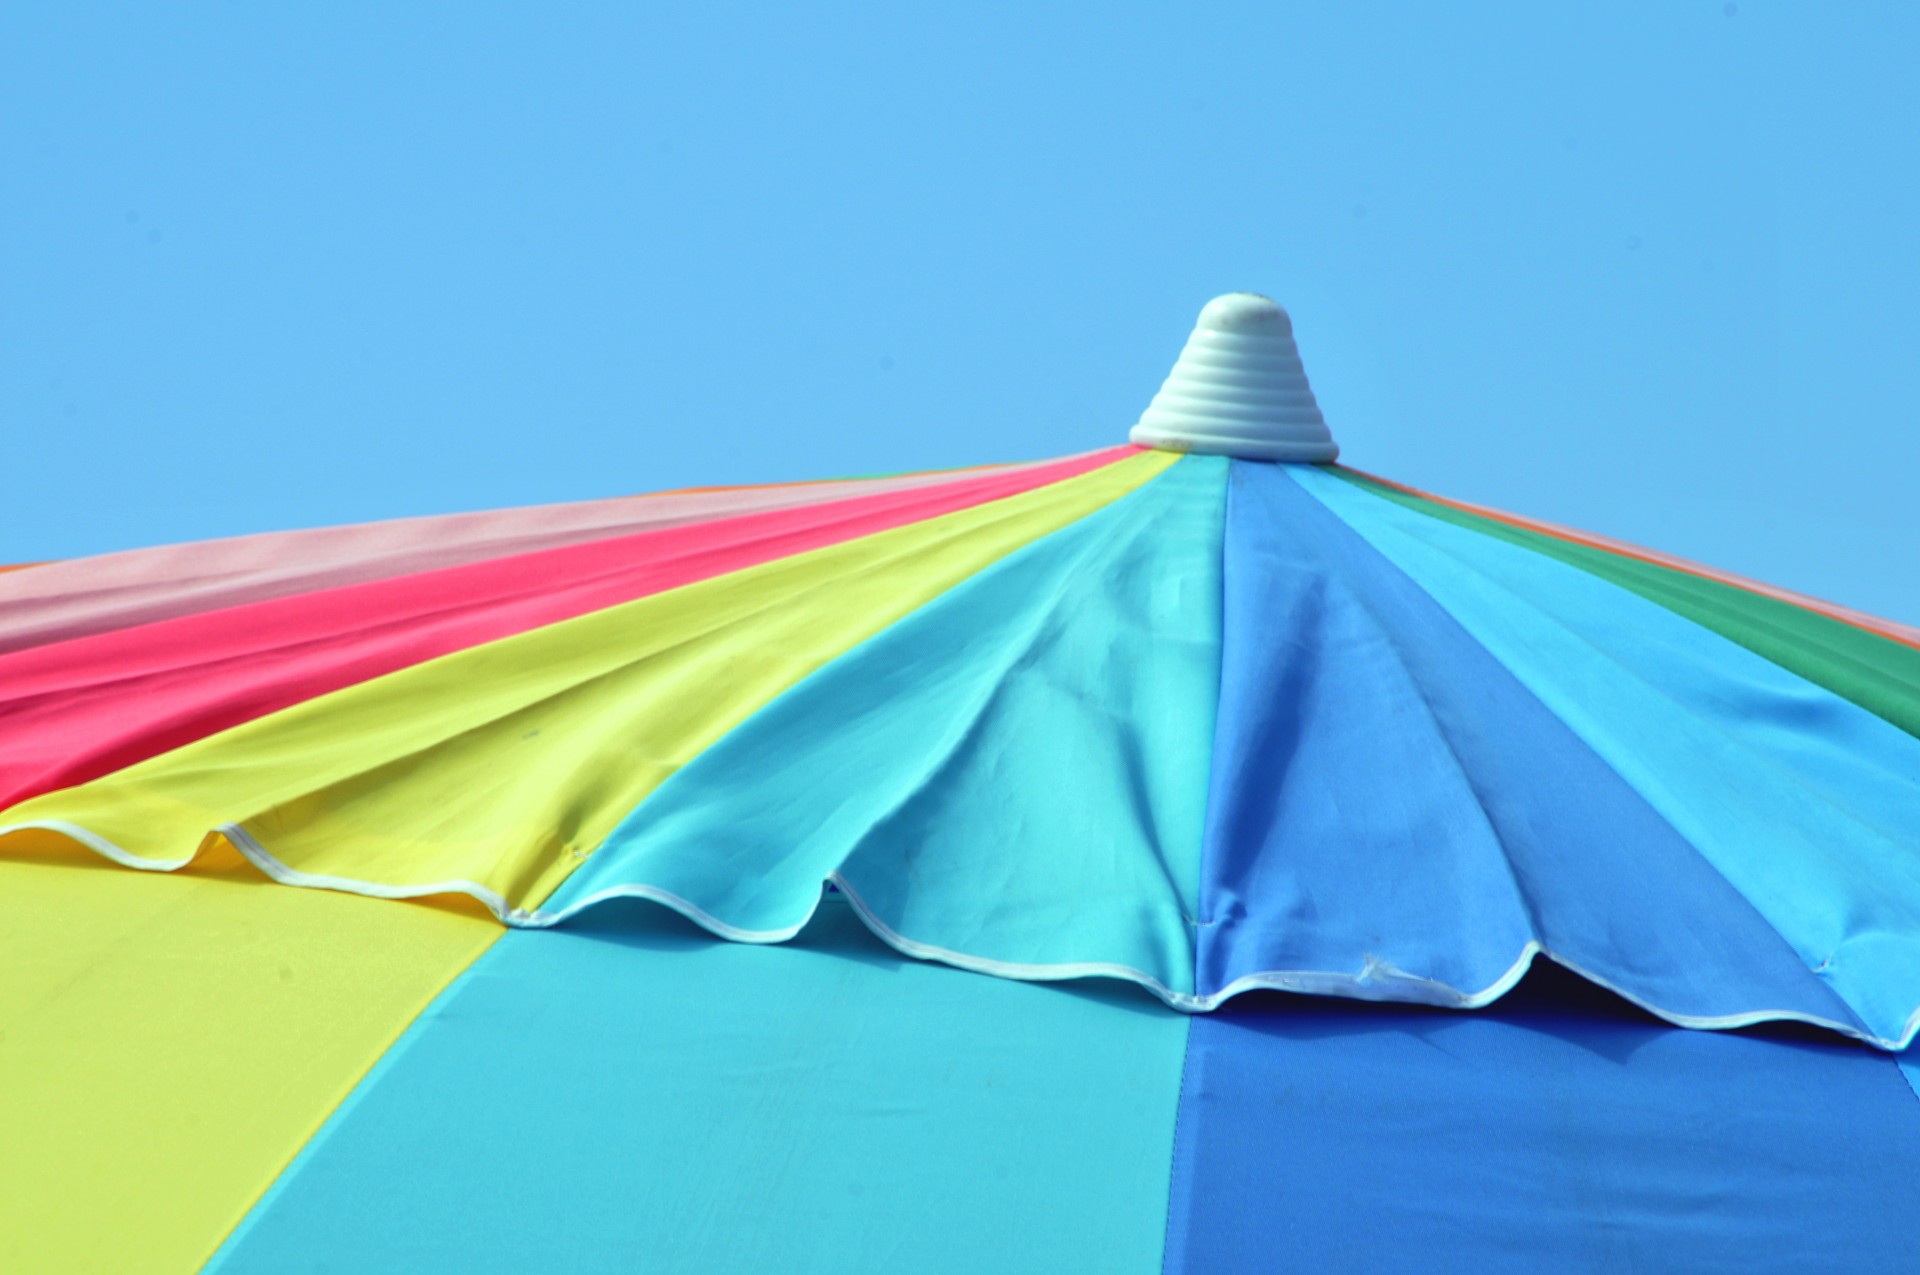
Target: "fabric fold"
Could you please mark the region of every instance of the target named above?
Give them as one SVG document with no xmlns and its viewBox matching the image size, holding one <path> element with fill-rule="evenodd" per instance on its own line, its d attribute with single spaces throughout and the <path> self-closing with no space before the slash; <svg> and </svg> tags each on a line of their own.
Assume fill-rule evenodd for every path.
<svg viewBox="0 0 1920 1275">
<path fill-rule="evenodd" d="M 1122 977 L 1179 1003 L 1192 992 L 1193 918 L 1206 778 L 1218 687 L 1219 550 L 1226 462 L 1189 457 L 1123 499 L 1024 548 L 823 668 L 716 743 L 641 804 L 542 910 L 555 921 L 611 898 L 636 895 L 667 903 L 725 936 L 770 942 L 792 937 L 812 915 L 824 879 L 836 881 L 880 935 L 912 954 L 1020 978 Z"/>
<path fill-rule="evenodd" d="M 1550 555 L 1406 507 L 1333 474 L 1302 467 L 1292 477 L 1407 575 L 1674 828 L 1791 946 L 1801 962 L 1846 1003 L 1872 1043 L 1902 1049 L 1920 1026 L 1920 779 L 1920 738 L 1663 606 Z"/>
<path fill-rule="evenodd" d="M 1050 465 L 644 532 L 224 609 L 0 656 L 0 809 L 46 791 L 78 784 L 280 709 L 429 660 L 726 573 L 1003 499 L 1090 471 L 1129 453 L 1117 449 Z"/>
<path fill-rule="evenodd" d="M 1654 809 L 1411 579 L 1307 493 L 1282 466 L 1235 464 L 1228 502 L 1222 696 L 1203 871 L 1201 983 L 1218 992 L 1259 986 L 1456 1006 L 1483 1005 L 1508 990 L 1540 951 L 1675 1022 L 1723 1026 L 1775 1015 L 1802 1018 L 1860 1034 L 1864 1026 L 1763 919 Z"/>
<path fill-rule="evenodd" d="M 904 953 L 1016 979 L 1124 978 L 1194 1013 L 1262 988 L 1473 1009 L 1503 996 L 1541 954 L 1678 1024 L 1716 1028 L 1790 1018 L 1904 1049 L 1920 1019 L 1920 738 L 1794 667 L 1857 640 L 1908 649 L 1832 618 L 1789 659 L 1724 630 L 1743 601 L 1684 606 L 1662 593 L 1682 571 L 1635 561 L 1631 578 L 1577 556 L 1604 552 L 1450 508 L 1333 470 L 1114 449 L 1047 465 L 975 474 L 268 601 L 0 656 L 0 782 L 32 796 L 9 809 L 0 837 L 59 835 L 131 867 L 170 871 L 224 840 L 279 882 L 394 898 L 465 892 L 514 927 L 553 927 L 618 897 L 651 899 L 734 941 L 781 942 L 801 932 L 831 885 L 873 931 Z M 1907 674 L 1851 645 L 1888 688 Z M 1767 641 L 1798 643 L 1793 626 L 1766 620 Z"/>
<path fill-rule="evenodd" d="M 463 891 L 507 917 L 539 904 L 654 787 L 786 687 L 1024 544 L 1101 508 L 1165 468 L 1172 458 L 1140 455 L 1032 491 L 729 573 L 472 648 L 312 699 L 80 785 L 34 799 L 8 812 L 10 825 L 58 830 L 132 866 L 177 867 L 210 829 L 219 831 L 280 881 L 396 897 Z"/>
</svg>

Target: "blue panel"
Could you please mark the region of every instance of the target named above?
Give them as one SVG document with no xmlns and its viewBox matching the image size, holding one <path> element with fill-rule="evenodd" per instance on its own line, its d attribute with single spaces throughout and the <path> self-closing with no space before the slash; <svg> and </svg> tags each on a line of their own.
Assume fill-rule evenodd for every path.
<svg viewBox="0 0 1920 1275">
<path fill-rule="evenodd" d="M 1286 1271 L 1357 1272 L 1819 1271 L 1912 1269 L 1920 1198 L 1920 1108 L 1889 1055 L 1792 1028 L 1770 1037 L 1679 1030 L 1598 1007 L 1531 1000 L 1526 986 L 1496 1009 L 1469 1014 L 1248 997 L 1194 1023 L 1183 1095 L 1166 1270 L 1177 1273 Z"/>
<path fill-rule="evenodd" d="M 1108 973 L 1148 983 L 1171 998 L 1192 989 L 1193 925 L 1219 676 L 1220 560 L 1228 462 L 1191 456 L 1115 503 L 1016 552 L 822 668 L 693 759 L 629 816 L 544 907 L 557 914 L 636 887 L 660 892 L 722 934 L 766 940 L 798 928 L 831 873 L 908 949 L 1024 978 Z"/>
<path fill-rule="evenodd" d="M 1858 1025 L 1849 1011 L 1733 888 L 1641 797 L 1409 578 L 1298 486 L 1281 466 L 1236 463 L 1229 488 L 1221 703 L 1204 859 L 1200 985 L 1213 990 L 1259 972 L 1287 971 L 1276 983 L 1361 996 L 1457 1003 L 1502 990 L 1533 944 L 1674 1017 L 1704 1019 L 1761 1008 Z"/>
<path fill-rule="evenodd" d="M 1920 1023 L 1920 739 L 1652 601 L 1554 558 L 1404 507 L 1331 475 L 1297 466 L 1294 479 L 1412 579 L 1675 828 L 1792 946 L 1800 961 L 1837 992 L 1877 1042 L 1900 1045 Z M 1701 977 L 1717 981 L 1747 963 L 1747 949 L 1734 948 Z M 1665 859 L 1646 881 L 1666 890 Z M 1759 1016 L 1781 1008 L 1762 1000 L 1744 1007 Z"/>
<path fill-rule="evenodd" d="M 901 958 L 865 931 L 843 903 L 831 902 L 793 944 L 774 947 L 718 942 L 654 904 L 607 903 L 564 930 L 509 933 L 426 1013 L 301 1155 L 217 1257 L 212 1269 L 233 1273 L 678 1271 L 1155 1272 L 1160 1264 L 1179 1078 L 1188 1021 L 1133 989 L 1065 988 L 1010 982 Z"/>
</svg>

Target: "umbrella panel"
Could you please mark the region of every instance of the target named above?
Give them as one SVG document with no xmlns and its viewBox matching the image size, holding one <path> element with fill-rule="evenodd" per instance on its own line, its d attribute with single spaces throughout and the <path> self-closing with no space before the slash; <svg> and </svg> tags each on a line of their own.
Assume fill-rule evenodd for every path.
<svg viewBox="0 0 1920 1275">
<path fill-rule="evenodd" d="M 241 882 L 231 859 L 167 879 L 19 859 L 16 850 L 71 859 L 31 827 L 9 835 L 13 949 L 0 982 L 0 1061 L 23 1103 L 0 1117 L 0 1133 L 41 1171 L 1 1233 L 14 1252 L 189 1265 L 212 1247 L 304 1140 L 306 1149 L 223 1251 L 223 1264 L 276 1270 L 349 1250 L 365 1263 L 576 1266 L 671 1252 L 721 1268 L 837 1253 L 854 1265 L 980 1265 L 1208 1269 L 1308 1256 L 1333 1269 L 1394 1265 L 1440 1250 L 1489 1266 L 1796 1258 L 1897 1261 L 1891 1216 L 1910 1216 L 1915 1102 L 1892 1058 L 1789 1036 L 1705 1036 L 1520 1001 L 1469 1019 L 1252 1000 L 1190 1022 L 1123 990 L 1041 988 L 975 978 L 886 954 L 837 901 L 787 949 L 717 946 L 634 904 L 608 903 L 551 935 L 511 935 L 437 1001 L 432 998 L 501 933 L 473 916 Z M 1280 706 L 1313 729 L 1221 716 L 1213 812 L 1190 872 L 1165 855 L 1205 1003 L 1261 984 L 1476 1004 L 1504 990 L 1543 949 L 1684 1022 L 1801 1016 L 1897 1045 L 1911 1020 L 1915 743 L 1900 726 L 1897 642 L 1835 616 L 1767 630 L 1745 601 L 1555 546 L 1553 540 L 1327 471 L 1157 457 L 1110 465 L 1098 498 L 1060 503 L 1059 520 L 1002 539 L 811 666 L 774 680 L 682 772 L 755 741 L 778 762 L 781 713 L 836 677 L 940 668 L 914 631 L 1035 565 L 1228 469 L 1219 647 L 1233 710 Z M 254 788 L 276 737 L 298 758 L 354 720 L 342 705 L 388 696 L 404 732 L 431 684 L 479 717 L 311 791 L 291 788 L 231 835 L 283 879 L 389 893 L 432 891 L 416 852 L 459 818 L 518 811 L 544 854 L 565 817 L 523 798 L 608 772 L 587 737 L 625 738 L 618 718 L 547 732 L 482 701 L 553 663 L 502 661 L 604 611 L 461 650 L 249 721 L 48 800 L 138 846 L 190 847 L 222 805 L 147 770 Z M 1053 735 L 1010 708 L 994 742 L 937 783 L 910 784 L 892 817 L 906 878 L 933 865 L 915 847 L 995 808 L 995 777 L 1029 770 Z M 895 899 L 870 889 L 864 918 L 899 948 L 1030 978 L 1148 968 L 1071 960 L 1094 946 L 1061 925 L 1002 950 L 977 925 L 960 948 L 939 943 L 923 882 Z M 1082 710 L 1107 711 L 1129 676 L 1079 683 L 1032 653 L 987 678 L 987 702 L 1019 705 L 1018 683 Z M 474 891 L 517 921 L 563 876 L 460 832 L 503 877 Z M 672 779 L 651 799 L 594 788 L 606 825 L 661 815 Z M 778 808 L 801 811 L 867 776 L 830 764 Z M 1422 836 L 1352 843 L 1366 816 L 1395 804 Z M 794 755 L 830 760 L 841 743 L 830 703 L 800 716 L 824 728 Z M 1464 744 L 1531 720 L 1503 763 Z M 943 519 L 999 520 L 992 508 L 880 533 L 939 541 Z M 787 656 L 785 640 L 761 640 L 712 666 Z M 544 773 L 518 764 L 543 733 L 563 742 Z M 364 854 L 354 874 L 326 875 L 340 835 Z M 1340 660 L 1409 643 L 1360 677 Z M 210 1053 L 239 1079 L 196 1091 Z M 366 875 L 364 852 L 383 844 L 397 876 Z M 427 820 L 412 832 L 380 814 L 395 801 Z M 1064 590 L 1046 615 L 1097 615 Z M 1246 840 L 1322 809 L 1339 817 Z M 604 849 L 594 824 L 560 850 Z M 1795 1194 L 1817 1199 L 1819 1221 L 1796 1221 Z M 428 1001 L 401 1045 L 354 1083 Z M 1325 950 L 1265 952 L 1264 935 Z M 1021 962 L 1070 937 L 1054 964 Z M 1246 814 L 1262 787 L 1291 795 Z M 196 1132 L 221 1163 L 195 1160 Z"/>
</svg>

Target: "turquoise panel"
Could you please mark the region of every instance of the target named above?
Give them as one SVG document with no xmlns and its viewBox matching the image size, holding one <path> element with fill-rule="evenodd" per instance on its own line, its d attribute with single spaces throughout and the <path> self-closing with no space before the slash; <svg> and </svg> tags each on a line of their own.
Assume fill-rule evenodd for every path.
<svg viewBox="0 0 1920 1275">
<path fill-rule="evenodd" d="M 609 903 L 562 930 L 510 933 L 431 1007 L 298 1158 L 212 1263 L 217 1272 L 558 1272 L 624 1270 L 723 1272 L 1154 1272 L 1159 1269 L 1187 1020 L 1131 989 L 1043 986 L 989 978 L 900 957 L 866 932 L 844 903 L 831 900 L 799 939 L 778 947 L 718 942 L 653 904 Z"/>
<path fill-rule="evenodd" d="M 1411 577 L 1621 776 L 1744 896 L 1853 1010 L 1877 1043 L 1897 1046 L 1910 1038 L 1920 1013 L 1920 739 L 1673 612 L 1564 562 L 1405 508 L 1320 471 L 1296 466 L 1292 476 Z M 1755 1005 L 1749 1018 L 1798 1017 L 1781 1006 Z M 1642 888 L 1658 890 L 1658 875 L 1649 875 Z"/>
<path fill-rule="evenodd" d="M 622 892 L 663 897 L 724 934 L 759 939 L 783 938 L 802 923 L 830 874 L 907 949 L 1026 978 L 1112 973 L 1176 996 L 1193 990 L 1193 924 L 1220 670 L 1221 552 L 1227 461 L 1188 457 L 1129 496 L 1015 553 L 833 662 L 773 702 L 678 772 L 633 813 L 544 907 L 555 915 Z"/>
</svg>

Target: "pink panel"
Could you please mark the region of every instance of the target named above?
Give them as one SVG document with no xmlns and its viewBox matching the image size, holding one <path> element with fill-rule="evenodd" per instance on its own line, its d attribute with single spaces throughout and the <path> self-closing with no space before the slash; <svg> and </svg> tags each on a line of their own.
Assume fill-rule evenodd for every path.
<svg viewBox="0 0 1920 1275">
<path fill-rule="evenodd" d="M 676 492 L 265 534 L 139 549 L 0 572 L 0 653 L 285 596 L 406 575 L 600 539 L 777 509 L 794 508 L 1029 468 L 1022 465 L 882 478 Z"/>
</svg>

